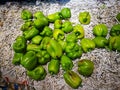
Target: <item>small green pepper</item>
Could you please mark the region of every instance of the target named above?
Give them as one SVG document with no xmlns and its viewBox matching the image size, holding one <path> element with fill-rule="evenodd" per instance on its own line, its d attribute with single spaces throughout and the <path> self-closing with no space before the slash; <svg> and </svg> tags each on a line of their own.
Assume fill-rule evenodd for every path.
<svg viewBox="0 0 120 90">
<path fill-rule="evenodd" d="M 49 62 L 48 67 L 48 71 L 51 75 L 56 74 L 58 74 L 60 67 L 60 65 L 59 60 L 53 59 Z"/>
<path fill-rule="evenodd" d="M 120 23 L 120 14 L 119 12 L 116 16 L 116 18 Z"/>
<path fill-rule="evenodd" d="M 73 67 L 73 63 L 71 59 L 65 55 L 64 54 L 61 58 L 61 61 L 60 62 L 63 70 L 68 71 L 66 70 L 71 70 Z"/>
<path fill-rule="evenodd" d="M 35 36 L 39 34 L 39 30 L 34 27 L 30 27 L 32 28 L 29 28 L 29 30 L 24 31 L 23 34 L 26 40 L 27 39 L 28 40 L 33 38 Z"/>
<path fill-rule="evenodd" d="M 25 43 L 27 42 L 25 38 L 23 37 L 25 36 L 18 36 L 13 44 L 13 50 L 18 53 L 24 52 L 26 49 L 27 44 Z"/>
<path fill-rule="evenodd" d="M 93 34 L 96 36 L 101 36 L 106 37 L 108 32 L 108 29 L 106 25 L 104 24 L 98 24 L 94 26 L 93 29 Z"/>
<path fill-rule="evenodd" d="M 31 17 L 33 17 L 31 12 L 29 10 L 25 9 L 23 9 L 21 13 L 21 18 L 24 20 L 28 20 L 33 18 Z"/>
<path fill-rule="evenodd" d="M 112 50 L 116 50 L 120 51 L 120 36 L 110 36 L 109 41 L 109 49 Z"/>
<path fill-rule="evenodd" d="M 60 12 L 56 12 L 52 14 L 49 14 L 47 17 L 49 22 L 53 23 L 54 22 L 58 19 L 61 19 L 61 15 Z"/>
<path fill-rule="evenodd" d="M 71 16 L 71 10 L 68 8 L 62 8 L 61 13 L 62 18 L 65 19 L 72 17 Z"/>
<path fill-rule="evenodd" d="M 67 43 L 66 41 L 60 40 L 58 42 L 61 46 L 63 50 L 64 51 L 66 47 Z"/>
<path fill-rule="evenodd" d="M 42 32 L 40 32 L 41 37 L 42 36 L 45 36 L 52 37 L 53 33 L 52 29 L 48 26 L 45 26 Z"/>
<path fill-rule="evenodd" d="M 31 78 L 35 80 L 41 80 L 45 79 L 46 75 L 47 75 L 46 70 L 42 67 L 44 66 L 37 66 L 36 68 L 31 71 L 27 71 L 27 75 Z"/>
<path fill-rule="evenodd" d="M 75 33 L 71 32 L 73 33 L 68 34 L 66 37 L 66 42 L 77 42 L 77 38 Z"/>
<path fill-rule="evenodd" d="M 44 17 L 45 17 L 45 16 L 42 11 L 38 11 L 34 13 L 33 16 L 34 18 L 38 19 Z"/>
<path fill-rule="evenodd" d="M 92 61 L 85 59 L 81 60 L 78 62 L 78 71 L 81 75 L 89 77 L 87 76 L 89 76 L 93 73 L 94 67 L 94 63 Z"/>
<path fill-rule="evenodd" d="M 71 87 L 75 89 L 76 89 L 81 85 L 82 81 L 81 77 L 76 73 L 73 71 L 66 71 L 63 76 L 64 76 L 64 79 L 67 84 Z"/>
<path fill-rule="evenodd" d="M 65 35 L 63 31 L 59 29 L 56 29 L 53 31 L 53 35 L 54 39 L 60 41 L 58 40 L 63 40 L 65 37 Z"/>
<path fill-rule="evenodd" d="M 12 62 L 14 65 L 19 65 L 23 57 L 23 53 L 14 53 L 14 56 Z"/>
<path fill-rule="evenodd" d="M 36 67 L 37 63 L 37 59 L 36 54 L 34 51 L 29 51 L 27 52 L 26 52 L 21 61 L 21 65 L 28 70 L 32 70 Z"/>
<path fill-rule="evenodd" d="M 37 52 L 40 51 L 41 47 L 40 45 L 32 44 L 31 43 L 27 45 L 27 49 L 25 50 L 29 51 L 33 51 Z"/>
<path fill-rule="evenodd" d="M 41 40 L 42 42 L 43 37 L 39 36 L 41 35 L 37 35 L 33 37 L 31 41 L 33 44 L 40 44 Z"/>
<path fill-rule="evenodd" d="M 36 55 L 38 58 L 39 65 L 40 64 L 42 65 L 47 64 L 48 60 L 49 62 L 51 58 L 50 56 L 46 50 L 40 50 L 40 51 L 36 53 Z"/>
<path fill-rule="evenodd" d="M 113 25 L 110 31 L 110 35 L 112 36 L 116 36 L 120 35 L 120 24 L 117 24 Z"/>
<path fill-rule="evenodd" d="M 95 42 L 95 46 L 99 48 L 102 48 L 107 47 L 108 43 L 108 40 L 104 37 L 96 37 L 92 40 Z"/>
<path fill-rule="evenodd" d="M 95 49 L 95 45 L 94 41 L 88 38 L 83 38 L 80 42 L 82 48 L 84 52 L 88 52 L 94 49 Z"/>
<path fill-rule="evenodd" d="M 58 20 L 60 19 L 56 20 L 55 19 L 54 25 L 54 29 L 61 29 L 62 25 L 62 20 Z"/>
<path fill-rule="evenodd" d="M 66 33 L 72 32 L 73 31 L 73 27 L 71 22 L 69 21 L 65 21 L 64 23 L 63 21 L 62 28 L 61 27 L 62 31 L 64 31 Z"/>
<path fill-rule="evenodd" d="M 89 13 L 90 12 L 84 11 L 86 12 L 80 12 L 79 15 L 79 21 L 81 24 L 85 24 L 86 25 L 90 23 L 91 17 Z"/>
<path fill-rule="evenodd" d="M 82 26 L 79 24 L 78 24 L 73 27 L 73 31 L 78 39 L 80 39 L 84 37 L 84 30 L 83 26 Z"/>
</svg>

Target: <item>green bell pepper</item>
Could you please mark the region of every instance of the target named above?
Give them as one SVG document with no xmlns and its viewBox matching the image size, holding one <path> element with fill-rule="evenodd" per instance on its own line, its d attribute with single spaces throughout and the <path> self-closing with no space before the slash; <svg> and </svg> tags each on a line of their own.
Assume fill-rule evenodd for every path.
<svg viewBox="0 0 120 90">
<path fill-rule="evenodd" d="M 77 38 L 76 34 L 72 32 L 73 33 L 67 34 L 66 38 L 66 42 L 77 42 Z"/>
<path fill-rule="evenodd" d="M 70 42 L 72 43 L 67 43 L 65 50 L 66 55 L 70 58 L 73 59 L 80 58 L 81 57 L 83 52 L 81 46 L 80 46 L 76 43 Z"/>
<path fill-rule="evenodd" d="M 31 41 L 33 44 L 40 44 L 41 40 L 42 42 L 43 37 L 39 36 L 41 35 L 37 35 L 33 37 Z"/>
<path fill-rule="evenodd" d="M 27 42 L 25 38 L 23 37 L 25 36 L 18 36 L 13 44 L 13 49 L 16 53 L 20 53 L 25 51 L 26 49 L 27 44 L 25 43 Z"/>
<path fill-rule="evenodd" d="M 40 45 L 32 44 L 31 43 L 27 45 L 27 49 L 25 50 L 29 51 L 33 51 L 37 52 L 40 51 L 41 47 Z"/>
<path fill-rule="evenodd" d="M 62 8 L 61 12 L 60 12 L 63 19 L 66 19 L 71 17 L 71 12 L 70 8 Z"/>
<path fill-rule="evenodd" d="M 74 66 L 72 60 L 68 57 L 65 55 L 64 54 L 61 58 L 61 61 L 60 61 L 62 69 L 66 71 L 68 70 L 72 70 L 73 66 Z"/>
<path fill-rule="evenodd" d="M 29 10 L 25 9 L 23 9 L 21 13 L 21 17 L 23 20 L 27 20 L 32 19 L 33 15 L 32 14 Z"/>
<path fill-rule="evenodd" d="M 23 57 L 23 53 L 14 53 L 14 56 L 12 62 L 14 65 L 19 65 Z"/>
<path fill-rule="evenodd" d="M 30 29 L 25 31 L 24 30 L 23 35 L 25 38 L 26 39 L 28 40 L 33 38 L 35 36 L 39 34 L 39 30 L 34 27 L 30 27 L 32 28 L 28 28 Z"/>
<path fill-rule="evenodd" d="M 83 26 L 82 26 L 79 24 L 78 24 L 73 27 L 73 31 L 78 39 L 84 38 L 84 30 Z"/>
<path fill-rule="evenodd" d="M 81 77 L 76 73 L 73 71 L 69 71 L 69 70 L 65 72 L 63 76 L 64 76 L 64 79 L 67 84 L 71 87 L 75 89 L 76 89 L 81 85 L 82 81 Z"/>
<path fill-rule="evenodd" d="M 60 41 L 58 40 L 63 40 L 65 37 L 65 35 L 63 31 L 59 29 L 56 29 L 53 31 L 53 35 L 54 39 Z"/>
<path fill-rule="evenodd" d="M 58 20 L 60 19 L 56 20 L 55 19 L 54 25 L 54 29 L 61 29 L 62 27 L 62 20 Z"/>
<path fill-rule="evenodd" d="M 66 33 L 72 32 L 73 31 L 73 27 L 71 22 L 69 21 L 65 21 L 64 23 L 63 21 L 62 28 L 61 27 L 62 31 L 64 31 Z"/>
<path fill-rule="evenodd" d="M 93 73 L 94 67 L 94 63 L 92 61 L 85 59 L 81 60 L 78 62 L 78 71 L 81 75 L 89 77 L 87 76 L 89 76 Z"/>
<path fill-rule="evenodd" d="M 49 62 L 51 58 L 50 56 L 46 50 L 40 50 L 40 51 L 36 53 L 36 55 L 38 58 L 38 63 L 42 65 L 47 64 L 48 60 Z"/>
<path fill-rule="evenodd" d="M 110 37 L 109 38 L 109 49 L 111 50 L 115 50 L 120 51 L 120 36 L 112 36 Z"/>
<path fill-rule="evenodd" d="M 59 60 L 53 59 L 49 62 L 48 67 L 48 71 L 51 75 L 58 74 L 60 68 L 60 64 Z"/>
<path fill-rule="evenodd" d="M 104 24 L 98 24 L 94 26 L 93 29 L 93 34 L 96 36 L 101 36 L 106 37 L 108 32 L 108 29 L 106 25 Z"/>
<path fill-rule="evenodd" d="M 88 38 L 83 38 L 80 42 L 82 48 L 84 52 L 88 52 L 94 49 L 95 49 L 95 45 L 94 41 Z"/>
<path fill-rule="evenodd" d="M 63 53 L 62 46 L 55 40 L 51 39 L 47 45 L 47 50 L 51 57 L 55 59 L 60 58 L 61 57 Z"/>
<path fill-rule="evenodd" d="M 42 11 L 38 11 L 34 13 L 33 16 L 35 19 L 39 19 L 40 18 L 45 17 L 45 16 Z"/>
<path fill-rule="evenodd" d="M 116 16 L 116 18 L 120 23 L 120 14 L 119 12 Z"/>
<path fill-rule="evenodd" d="M 117 24 L 113 25 L 110 31 L 110 35 L 112 36 L 116 36 L 120 35 L 120 24 Z"/>
<path fill-rule="evenodd" d="M 81 24 L 85 24 L 86 25 L 90 23 L 91 17 L 89 13 L 90 12 L 84 11 L 86 12 L 80 12 L 79 15 L 78 19 L 79 17 L 79 21 Z"/>
<path fill-rule="evenodd" d="M 47 75 L 46 70 L 42 67 L 44 66 L 37 66 L 36 68 L 31 71 L 28 70 L 27 73 L 27 75 L 31 78 L 35 80 L 41 80 L 45 79 L 46 75 Z"/>
<path fill-rule="evenodd" d="M 54 12 L 56 13 L 50 14 L 47 16 L 49 22 L 53 23 L 54 22 L 59 19 L 61 19 L 61 16 L 60 12 Z"/>
<path fill-rule="evenodd" d="M 93 40 L 95 44 L 95 46 L 99 48 L 103 48 L 108 46 L 108 40 L 104 37 L 95 37 Z"/>
<path fill-rule="evenodd" d="M 45 26 L 42 32 L 40 32 L 41 37 L 42 36 L 45 36 L 52 37 L 53 33 L 52 29 L 48 26 Z"/>
<path fill-rule="evenodd" d="M 63 50 L 64 51 L 66 47 L 67 43 L 66 41 L 60 40 L 58 42 L 61 46 Z"/>
<path fill-rule="evenodd" d="M 28 70 L 32 70 L 36 67 L 37 63 L 37 59 L 36 54 L 34 51 L 29 51 L 27 52 L 26 52 L 21 61 L 21 65 Z"/>
</svg>

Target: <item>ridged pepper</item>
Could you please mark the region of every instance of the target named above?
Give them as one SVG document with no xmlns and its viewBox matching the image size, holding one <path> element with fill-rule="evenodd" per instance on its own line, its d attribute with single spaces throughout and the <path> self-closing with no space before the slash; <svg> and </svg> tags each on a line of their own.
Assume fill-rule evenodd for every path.
<svg viewBox="0 0 120 90">
<path fill-rule="evenodd" d="M 89 76 L 93 73 L 94 67 L 94 63 L 91 61 L 87 59 L 83 59 L 79 61 L 78 64 L 78 71 L 81 75 L 89 77 L 87 76 Z"/>
<path fill-rule="evenodd" d="M 29 30 L 24 31 L 23 34 L 26 40 L 27 39 L 28 40 L 33 38 L 35 36 L 39 34 L 39 30 L 34 27 L 30 27 Z"/>
<path fill-rule="evenodd" d="M 116 36 L 120 35 L 120 24 L 117 24 L 113 25 L 110 31 L 110 35 L 112 36 Z"/>
<path fill-rule="evenodd" d="M 75 42 L 73 43 L 77 42 L 77 35 L 76 37 L 75 33 L 72 32 L 72 33 L 66 35 L 66 42 Z"/>
<path fill-rule="evenodd" d="M 57 19 L 56 21 L 55 19 L 54 25 L 54 29 L 61 29 L 62 25 L 62 20 Z"/>
<path fill-rule="evenodd" d="M 66 47 L 67 43 L 66 41 L 60 40 L 58 42 L 61 46 L 63 50 L 64 51 Z"/>
<path fill-rule="evenodd" d="M 46 50 L 40 50 L 40 51 L 36 53 L 36 55 L 38 58 L 38 63 L 42 65 L 45 64 L 47 64 L 48 60 L 49 62 L 51 58 L 50 56 Z"/>
<path fill-rule="evenodd" d="M 116 18 L 120 23 L 120 14 L 119 12 L 116 16 Z"/>
<path fill-rule="evenodd" d="M 62 18 L 65 19 L 72 17 L 71 16 L 71 10 L 68 8 L 62 8 L 60 13 L 61 13 Z"/>
<path fill-rule="evenodd" d="M 27 44 L 26 43 L 26 38 L 25 40 L 24 36 L 18 36 L 13 44 L 13 50 L 18 53 L 24 52 L 26 49 Z"/>
<path fill-rule="evenodd" d="M 47 75 L 46 70 L 42 67 L 44 66 L 37 66 L 36 68 L 31 71 L 28 70 L 27 73 L 27 75 L 31 78 L 35 80 L 41 80 L 45 79 L 46 75 Z"/>
<path fill-rule="evenodd" d="M 40 51 L 41 47 L 40 45 L 32 44 L 31 43 L 27 45 L 27 49 L 25 50 L 29 51 L 33 51 L 37 52 Z"/>
<path fill-rule="evenodd" d="M 61 27 L 62 31 L 66 32 L 64 33 L 68 33 L 72 31 L 73 31 L 73 27 L 71 22 L 69 21 L 65 21 L 64 23 L 63 21 L 62 28 Z"/>
<path fill-rule="evenodd" d="M 81 85 L 82 81 L 81 77 L 76 73 L 73 71 L 66 71 L 63 76 L 64 76 L 64 79 L 67 84 L 71 87 L 75 89 L 76 89 Z"/>
<path fill-rule="evenodd" d="M 29 51 L 27 52 L 26 52 L 21 61 L 21 65 L 28 70 L 32 70 L 36 67 L 37 63 L 37 59 L 36 54 L 34 51 Z"/>
<path fill-rule="evenodd" d="M 73 67 L 73 63 L 71 59 L 65 55 L 64 54 L 61 58 L 61 61 L 60 61 L 62 69 L 66 71 L 69 70 L 71 70 Z"/>
<path fill-rule="evenodd" d="M 84 52 L 88 52 L 94 49 L 95 49 L 95 45 L 94 41 L 88 38 L 83 38 L 80 42 L 82 48 Z"/>
<path fill-rule="evenodd" d="M 90 12 L 84 11 L 86 12 L 80 12 L 79 15 L 78 19 L 79 17 L 79 21 L 81 24 L 85 24 L 86 25 L 90 23 L 91 17 L 89 13 Z"/>
<path fill-rule="evenodd" d="M 33 44 L 40 44 L 41 40 L 42 42 L 43 37 L 39 35 L 37 35 L 33 37 L 31 41 Z"/>
<path fill-rule="evenodd" d="M 106 37 L 108 33 L 108 29 L 106 25 L 104 24 L 98 24 L 94 26 L 93 29 L 93 34 L 96 36 L 101 36 Z"/>
<path fill-rule="evenodd" d="M 95 37 L 93 40 L 95 44 L 96 47 L 99 48 L 103 48 L 108 46 L 108 40 L 104 37 Z"/>
<path fill-rule="evenodd" d="M 78 39 L 80 39 L 84 37 L 84 30 L 83 26 L 82 26 L 79 24 L 78 24 L 73 27 L 73 31 Z"/>
<path fill-rule="evenodd" d="M 35 19 L 39 19 L 40 18 L 45 17 L 45 16 L 42 11 L 38 11 L 34 13 L 33 16 Z"/>
<path fill-rule="evenodd" d="M 14 56 L 12 62 L 14 65 L 19 65 L 23 57 L 23 53 L 14 53 Z"/>
<path fill-rule="evenodd" d="M 25 9 L 23 9 L 21 13 L 21 17 L 23 20 L 27 20 L 32 19 L 33 15 L 32 14 L 29 10 Z"/>
<path fill-rule="evenodd" d="M 54 75 L 58 74 L 60 67 L 60 65 L 59 60 L 53 59 L 48 63 L 48 72 L 52 75 L 53 75 L 56 74 Z"/>
<path fill-rule="evenodd" d="M 58 40 L 62 40 L 66 37 L 65 36 L 64 32 L 60 29 L 56 29 L 53 31 L 53 35 L 54 39 L 60 41 Z"/>
<path fill-rule="evenodd" d="M 112 50 L 116 50 L 120 51 L 120 36 L 111 36 L 109 39 L 109 49 Z"/>
</svg>

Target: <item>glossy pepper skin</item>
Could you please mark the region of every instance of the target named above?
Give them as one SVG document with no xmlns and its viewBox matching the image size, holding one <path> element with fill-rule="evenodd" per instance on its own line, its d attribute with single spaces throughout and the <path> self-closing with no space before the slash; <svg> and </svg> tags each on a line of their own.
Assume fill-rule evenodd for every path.
<svg viewBox="0 0 120 90">
<path fill-rule="evenodd" d="M 28 20 L 33 18 L 31 17 L 33 17 L 31 12 L 29 10 L 25 9 L 23 9 L 21 13 L 21 18 L 24 20 Z"/>
<path fill-rule="evenodd" d="M 49 62 L 48 67 L 48 72 L 52 75 L 53 75 L 56 74 L 54 75 L 58 74 L 60 68 L 60 64 L 59 60 L 53 59 Z"/>
<path fill-rule="evenodd" d="M 73 66 L 73 63 L 71 59 L 65 55 L 64 54 L 61 58 L 61 61 L 60 61 L 62 69 L 66 71 L 68 70 L 72 70 Z"/>
<path fill-rule="evenodd" d="M 23 31 L 29 30 L 29 28 L 33 26 L 33 22 L 31 21 L 27 21 L 21 26 L 20 30 Z"/>
<path fill-rule="evenodd" d="M 36 53 L 36 55 L 38 58 L 38 63 L 42 65 L 47 64 L 48 60 L 49 62 L 51 58 L 50 56 L 46 50 L 40 50 L 40 51 Z"/>
<path fill-rule="evenodd" d="M 21 53 L 25 51 L 26 49 L 27 44 L 25 43 L 27 42 L 25 38 L 23 37 L 25 36 L 18 36 L 13 44 L 13 50 L 17 53 Z"/>
<path fill-rule="evenodd" d="M 82 26 L 79 24 L 78 24 L 73 27 L 73 31 L 78 39 L 84 38 L 84 30 L 83 26 Z"/>
<path fill-rule="evenodd" d="M 45 26 L 42 32 L 40 32 L 41 37 L 42 36 L 45 36 L 52 37 L 53 33 L 52 29 L 48 26 Z"/>
<path fill-rule="evenodd" d="M 55 40 L 51 39 L 49 42 L 49 44 L 47 46 L 47 51 L 53 59 L 56 59 L 61 57 L 63 53 L 63 51 L 61 45 Z"/>
<path fill-rule="evenodd" d="M 91 17 L 89 13 L 90 12 L 84 11 L 86 12 L 80 12 L 79 15 L 78 19 L 79 17 L 79 21 L 81 24 L 85 24 L 86 25 L 90 23 Z"/>
<path fill-rule="evenodd" d="M 60 20 L 61 19 L 61 15 L 60 12 L 56 12 L 52 14 L 49 14 L 47 17 L 49 22 L 53 23 L 57 20 L 59 19 Z"/>
<path fill-rule="evenodd" d="M 41 48 L 40 45 L 32 44 L 31 43 L 27 45 L 27 49 L 25 50 L 29 51 L 33 51 L 37 52 L 40 51 Z"/>
<path fill-rule="evenodd" d="M 55 19 L 54 25 L 54 29 L 61 29 L 62 25 L 62 20 L 57 19 L 56 21 Z"/>
<path fill-rule="evenodd" d="M 68 71 L 65 72 L 63 76 L 64 76 L 64 79 L 67 84 L 74 89 L 76 89 L 81 85 L 82 81 L 81 77 L 76 73 L 73 71 L 68 70 Z"/>
<path fill-rule="evenodd" d="M 61 27 L 62 31 L 64 31 L 66 33 L 72 32 L 73 31 L 73 27 L 71 22 L 69 21 L 65 21 L 64 23 L 63 21 L 62 28 Z"/>
<path fill-rule="evenodd" d="M 30 27 L 32 28 L 28 28 L 30 29 L 25 31 L 24 30 L 23 35 L 25 38 L 26 39 L 28 40 L 33 38 L 35 36 L 39 34 L 39 30 L 34 27 Z"/>
<path fill-rule="evenodd" d="M 77 42 L 77 38 L 75 34 L 76 33 L 71 32 L 73 33 L 68 34 L 66 37 L 66 42 Z"/>
<path fill-rule="evenodd" d="M 93 33 L 95 36 L 99 36 L 106 37 L 108 33 L 108 29 L 106 25 L 104 24 L 98 24 L 94 26 L 93 29 Z"/>
<path fill-rule="evenodd" d="M 80 60 L 78 63 L 78 71 L 81 75 L 89 77 L 87 76 L 89 76 L 93 73 L 94 67 L 94 63 L 91 61 L 87 59 L 83 59 L 84 60 Z"/>
<path fill-rule="evenodd" d="M 38 11 L 34 13 L 33 16 L 34 18 L 38 19 L 44 17 L 45 17 L 45 16 L 42 11 Z"/>
<path fill-rule="evenodd" d="M 14 56 L 12 62 L 14 65 L 19 65 L 23 57 L 23 53 L 14 53 Z"/>
<path fill-rule="evenodd" d="M 116 18 L 120 23 L 120 14 L 119 12 L 116 16 Z"/>
<path fill-rule="evenodd" d="M 33 37 L 31 41 L 33 44 L 40 44 L 41 40 L 42 42 L 43 37 L 39 35 L 37 35 Z"/>
<path fill-rule="evenodd" d="M 71 16 L 71 10 L 68 8 L 62 8 L 61 13 L 62 18 L 65 19 L 72 17 Z"/>
<path fill-rule="evenodd" d="M 81 46 L 80 46 L 76 43 L 70 42 L 72 43 L 67 43 L 65 50 L 66 55 L 70 58 L 73 59 L 80 58 L 83 52 Z"/>
<path fill-rule="evenodd" d="M 95 45 L 94 41 L 88 38 L 83 38 L 80 43 L 82 48 L 84 52 L 88 52 L 94 49 L 95 49 Z"/>
<path fill-rule="evenodd" d="M 45 79 L 46 75 L 47 75 L 46 70 L 42 67 L 44 66 L 37 66 L 36 68 L 31 71 L 28 70 L 27 73 L 27 75 L 31 78 L 35 80 L 41 80 Z"/>
<path fill-rule="evenodd" d="M 60 41 L 58 40 L 62 40 L 66 37 L 65 36 L 64 32 L 60 29 L 56 29 L 53 31 L 53 35 L 54 39 Z"/>
<path fill-rule="evenodd" d="M 115 50 L 120 51 L 120 36 L 111 36 L 109 39 L 109 49 L 111 50 Z"/>
<path fill-rule="evenodd" d="M 108 46 L 108 40 L 104 37 L 96 37 L 92 40 L 95 42 L 95 46 L 99 48 L 103 48 Z"/>
<path fill-rule="evenodd" d="M 34 51 L 29 51 L 27 52 L 26 52 L 21 61 L 21 65 L 28 70 L 32 70 L 36 67 L 37 63 L 37 59 L 36 54 Z"/>
<path fill-rule="evenodd" d="M 117 24 L 113 25 L 110 31 L 110 35 L 112 36 L 116 36 L 120 35 L 120 24 Z"/>
</svg>

